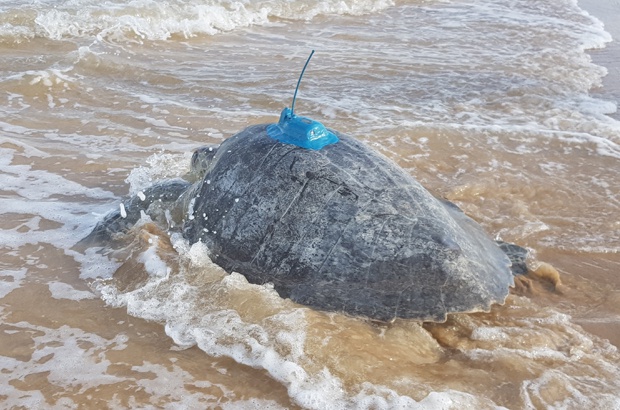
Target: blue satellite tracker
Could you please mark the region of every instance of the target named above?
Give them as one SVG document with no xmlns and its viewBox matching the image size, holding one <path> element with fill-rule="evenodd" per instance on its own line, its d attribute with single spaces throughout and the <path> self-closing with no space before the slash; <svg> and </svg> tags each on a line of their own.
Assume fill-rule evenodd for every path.
<svg viewBox="0 0 620 410">
<path fill-rule="evenodd" d="M 267 134 L 272 138 L 281 142 L 298 146 L 307 149 L 318 150 L 327 145 L 335 143 L 339 141 L 338 137 L 319 122 L 306 117 L 298 116 L 294 114 L 294 110 L 295 102 L 300 83 L 307 66 L 314 53 L 313 49 L 305 64 L 298 80 L 291 108 L 285 107 L 281 113 L 278 123 L 267 126 Z"/>
</svg>

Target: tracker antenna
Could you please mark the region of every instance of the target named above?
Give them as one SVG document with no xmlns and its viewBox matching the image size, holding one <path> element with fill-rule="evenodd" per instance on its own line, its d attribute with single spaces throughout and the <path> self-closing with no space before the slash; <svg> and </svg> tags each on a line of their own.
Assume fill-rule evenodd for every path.
<svg viewBox="0 0 620 410">
<path fill-rule="evenodd" d="M 291 112 L 294 116 L 294 110 L 296 98 L 301 81 L 307 67 L 310 61 L 310 60 L 315 52 L 315 50 L 312 50 L 308 58 L 307 59 L 305 64 L 302 70 L 297 83 L 292 102 L 291 111 Z"/>
</svg>

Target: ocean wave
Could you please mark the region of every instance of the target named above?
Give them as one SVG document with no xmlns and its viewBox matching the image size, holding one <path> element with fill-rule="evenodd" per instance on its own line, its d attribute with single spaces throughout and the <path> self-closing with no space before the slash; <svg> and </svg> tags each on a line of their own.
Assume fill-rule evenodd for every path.
<svg viewBox="0 0 620 410">
<path fill-rule="evenodd" d="M 136 40 L 166 40 L 173 36 L 188 38 L 199 35 L 211 35 L 253 25 L 263 25 L 278 19 L 293 20 L 311 20 L 317 16 L 333 14 L 358 15 L 379 11 L 393 5 L 392 0 L 330 0 L 326 1 L 274 0 L 203 0 L 158 2 L 153 0 L 114 1 L 102 3 L 91 0 L 72 0 L 57 5 L 42 1 L 16 6 L 0 13 L 0 39 L 17 41 L 37 37 L 59 40 L 66 38 L 105 38 L 113 41 Z"/>
</svg>

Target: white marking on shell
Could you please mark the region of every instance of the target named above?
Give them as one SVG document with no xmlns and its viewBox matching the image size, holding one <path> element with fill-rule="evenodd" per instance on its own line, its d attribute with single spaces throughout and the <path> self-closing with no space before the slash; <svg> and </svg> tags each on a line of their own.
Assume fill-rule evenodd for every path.
<svg viewBox="0 0 620 410">
<path fill-rule="evenodd" d="M 120 214 L 122 218 L 126 218 L 127 217 L 127 213 L 125 207 L 123 203 L 120 203 Z"/>
</svg>

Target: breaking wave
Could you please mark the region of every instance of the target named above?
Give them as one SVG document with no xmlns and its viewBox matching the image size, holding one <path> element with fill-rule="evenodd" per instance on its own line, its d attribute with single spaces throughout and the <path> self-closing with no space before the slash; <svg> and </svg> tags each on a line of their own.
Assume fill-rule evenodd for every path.
<svg viewBox="0 0 620 410">
<path fill-rule="evenodd" d="M 46 0 L 40 0 L 31 3 L 16 5 L 0 14 L 0 39 L 10 39 L 18 41 L 30 38 L 40 37 L 56 40 L 67 38 L 104 38 L 112 41 L 135 40 L 165 40 L 173 36 L 188 38 L 199 35 L 211 35 L 241 27 L 274 23 L 279 19 L 294 20 L 310 20 L 320 15 L 338 14 L 357 15 L 379 11 L 393 4 L 392 0 L 332 0 L 324 1 L 276 0 L 194 0 L 190 1 L 176 0 L 161 2 L 150 0 L 134 0 L 129 2 L 118 0 L 103 3 L 91 0 L 73 0 L 51 7 Z"/>
</svg>

